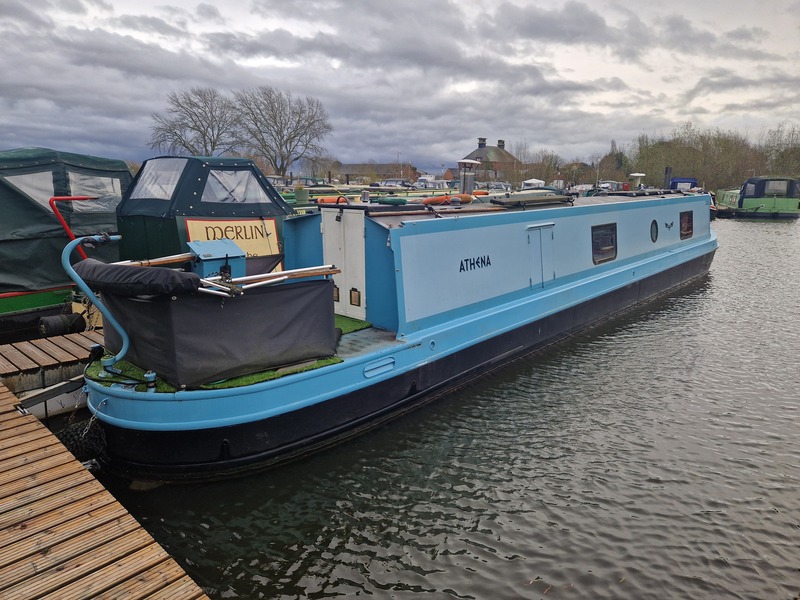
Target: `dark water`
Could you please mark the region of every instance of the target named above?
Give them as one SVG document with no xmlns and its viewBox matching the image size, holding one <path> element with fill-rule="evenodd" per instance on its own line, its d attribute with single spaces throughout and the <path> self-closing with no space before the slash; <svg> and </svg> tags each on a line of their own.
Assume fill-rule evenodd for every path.
<svg viewBox="0 0 800 600">
<path fill-rule="evenodd" d="M 313 458 L 243 479 L 198 486 L 161 488 L 143 494 L 112 490 L 212 598 L 474 598 L 797 599 L 800 592 L 800 318 L 800 223 L 716 222 L 721 247 L 708 277 L 688 288 L 507 368 L 367 435 Z"/>
</svg>

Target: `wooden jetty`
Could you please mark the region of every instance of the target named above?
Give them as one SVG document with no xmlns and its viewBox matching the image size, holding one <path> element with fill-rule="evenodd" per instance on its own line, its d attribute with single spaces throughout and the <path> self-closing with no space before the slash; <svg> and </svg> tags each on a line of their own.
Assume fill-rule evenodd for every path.
<svg viewBox="0 0 800 600">
<path fill-rule="evenodd" d="M 172 600 L 208 599 L 204 592 L 137 522 L 36 417 L 19 412 L 15 406 L 19 400 L 0 382 L 0 598 L 8 600 L 56 599 L 61 600 L 162 598 Z M 37 364 L 39 370 L 55 368 L 51 365 Z M 41 355 L 37 360 L 42 363 L 47 361 Z"/>
<path fill-rule="evenodd" d="M 103 343 L 103 333 L 97 330 L 0 345 L 0 382 L 15 394 L 45 388 L 62 382 L 81 374 L 89 356 L 89 350 L 94 345 Z"/>
</svg>

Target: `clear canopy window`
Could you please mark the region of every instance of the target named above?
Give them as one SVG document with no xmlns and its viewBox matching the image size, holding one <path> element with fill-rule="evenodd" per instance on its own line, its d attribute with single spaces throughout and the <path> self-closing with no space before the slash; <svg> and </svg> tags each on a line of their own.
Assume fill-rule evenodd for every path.
<svg viewBox="0 0 800 600">
<path fill-rule="evenodd" d="M 766 182 L 765 191 L 765 195 L 772 196 L 777 196 L 786 197 L 788 189 L 788 180 L 770 180 Z"/>
<path fill-rule="evenodd" d="M 16 175 L 5 176 L 5 180 L 9 182 L 38 203 L 49 210 L 49 199 L 54 196 L 54 186 L 52 169 L 46 171 Z"/>
<path fill-rule="evenodd" d="M 106 212 L 113 211 L 122 198 L 122 183 L 119 177 L 105 177 L 69 171 L 68 175 L 71 192 L 73 196 L 86 196 L 98 198 L 97 200 L 76 202 L 73 203 L 73 210 L 81 212 Z"/>
<path fill-rule="evenodd" d="M 136 184 L 135 188 L 130 195 L 130 199 L 153 199 L 170 201 L 176 186 L 187 163 L 187 158 L 166 158 L 157 160 L 152 160 L 145 163 L 142 173 Z"/>
<path fill-rule="evenodd" d="M 211 169 L 206 182 L 201 201 L 217 203 L 242 203 L 246 204 L 263 203 L 272 203 L 252 171 L 247 170 L 225 171 Z"/>
</svg>

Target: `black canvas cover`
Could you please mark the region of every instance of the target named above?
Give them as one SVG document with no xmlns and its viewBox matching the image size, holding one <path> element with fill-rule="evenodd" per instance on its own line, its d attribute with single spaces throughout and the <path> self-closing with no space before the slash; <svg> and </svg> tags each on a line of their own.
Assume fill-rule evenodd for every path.
<svg viewBox="0 0 800 600">
<path fill-rule="evenodd" d="M 200 285 L 200 277 L 194 273 L 159 267 L 147 267 L 124 265 L 108 264 L 90 258 L 79 262 L 73 266 L 76 272 L 92 290 L 125 296 L 169 294 L 186 294 L 196 292 Z"/>
<path fill-rule="evenodd" d="M 61 265 L 61 252 L 70 240 L 49 205 L 49 199 L 54 196 L 98 196 L 100 200 L 71 203 L 59 203 L 59 209 L 76 236 L 117 231 L 116 207 L 133 179 L 125 161 L 57 151 L 45 148 L 23 148 L 0 152 L 0 283 L 0 293 L 7 292 L 33 291 L 65 286 L 72 284 Z M 114 259 L 118 252 L 115 244 L 111 244 L 89 253 L 102 259 Z"/>
<path fill-rule="evenodd" d="M 103 301 L 131 338 L 130 349 L 124 358 L 143 368 L 152 370 L 175 386 L 190 388 L 219 380 L 322 357 L 332 356 L 335 352 L 336 338 L 333 305 L 333 282 L 329 280 L 313 280 L 251 289 L 241 296 L 229 298 L 200 294 L 151 298 L 118 296 L 106 293 L 101 295 Z M 107 350 L 118 353 L 122 344 L 119 334 L 109 325 L 103 328 Z"/>
</svg>

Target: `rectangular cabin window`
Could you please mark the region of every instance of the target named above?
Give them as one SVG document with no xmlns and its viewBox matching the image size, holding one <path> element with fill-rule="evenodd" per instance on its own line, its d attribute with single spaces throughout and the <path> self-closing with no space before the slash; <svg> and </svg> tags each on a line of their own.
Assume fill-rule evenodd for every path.
<svg viewBox="0 0 800 600">
<path fill-rule="evenodd" d="M 785 197 L 788 196 L 788 180 L 767 180 L 765 188 L 765 196 Z"/>
<path fill-rule="evenodd" d="M 682 240 L 690 238 L 693 236 L 693 211 L 680 212 L 680 239 Z"/>
<path fill-rule="evenodd" d="M 592 239 L 592 251 L 594 264 L 599 264 L 610 261 L 615 259 L 617 255 L 617 227 L 616 223 L 610 223 L 601 225 L 593 226 L 591 231 Z"/>
</svg>

